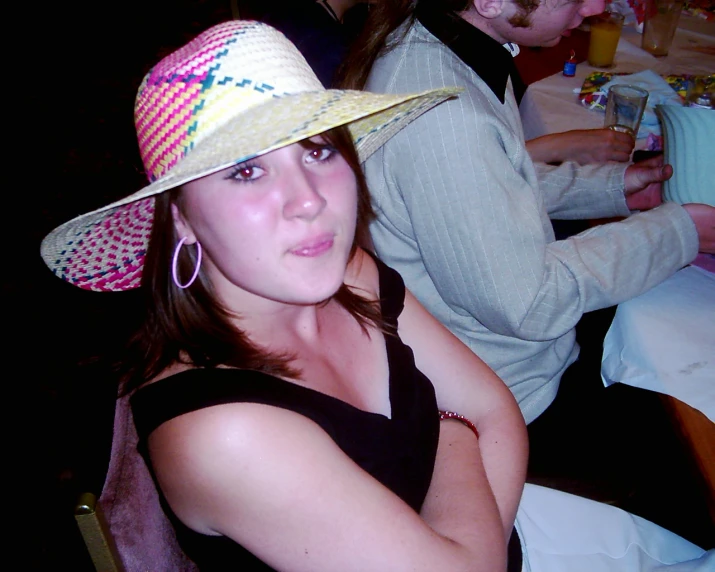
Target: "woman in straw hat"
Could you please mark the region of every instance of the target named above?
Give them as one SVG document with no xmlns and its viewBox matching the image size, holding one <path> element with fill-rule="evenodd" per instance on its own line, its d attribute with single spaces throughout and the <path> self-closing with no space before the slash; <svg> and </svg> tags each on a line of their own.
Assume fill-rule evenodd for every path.
<svg viewBox="0 0 715 572">
<path fill-rule="evenodd" d="M 356 237 L 371 212 L 360 162 L 414 117 L 454 95 L 452 89 L 402 96 L 324 90 L 301 56 L 282 35 L 264 24 L 236 21 L 213 27 L 151 69 L 140 87 L 135 108 L 138 142 L 151 184 L 131 196 L 66 223 L 44 238 L 43 259 L 59 277 L 85 289 L 111 291 L 142 287 L 147 294 L 146 319 L 130 345 L 126 377 L 142 451 L 150 465 L 183 548 L 201 569 L 278 570 L 505 570 L 510 545 L 509 567 L 519 570 L 526 537 L 538 551 L 530 565 L 534 571 L 551 547 L 540 516 L 572 497 L 536 487 L 526 489 L 517 526 L 522 545 L 512 531 L 524 484 L 526 445 L 524 421 L 510 392 L 485 364 L 425 312 L 404 287 L 399 275 L 358 247 Z M 648 554 L 674 553 L 682 560 L 701 557 L 700 549 L 654 526 L 629 520 L 628 544 L 638 544 L 638 526 L 658 530 Z M 558 541 L 592 554 L 590 532 Z M 608 518 L 595 503 L 584 501 L 590 520 Z M 567 520 L 560 535 L 575 527 Z"/>
</svg>

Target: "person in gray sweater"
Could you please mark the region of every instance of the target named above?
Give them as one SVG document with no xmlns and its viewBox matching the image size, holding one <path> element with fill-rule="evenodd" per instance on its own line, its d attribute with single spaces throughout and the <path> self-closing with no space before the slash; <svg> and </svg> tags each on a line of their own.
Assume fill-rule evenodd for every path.
<svg viewBox="0 0 715 572">
<path fill-rule="evenodd" d="M 583 166 L 568 161 L 556 166 L 532 162 L 526 147 L 517 103 L 524 89 L 508 48 L 511 43 L 533 46 L 554 46 L 586 17 L 604 10 L 603 0 L 522 2 L 478 0 L 383 1 L 383 14 L 373 13 L 364 34 L 349 57 L 343 86 L 387 93 L 400 93 L 459 85 L 465 92 L 412 123 L 366 162 L 365 169 L 377 216 L 370 229 L 377 254 L 402 274 L 407 285 L 423 305 L 497 372 L 514 394 L 528 424 L 543 414 L 556 398 L 562 376 L 570 370 L 579 382 L 585 374 L 598 381 L 598 367 L 574 373 L 579 351 L 575 327 L 585 313 L 613 306 L 653 287 L 693 260 L 699 251 L 715 250 L 715 209 L 704 205 L 660 204 L 660 183 L 673 173 L 659 158 L 635 165 L 613 162 Z M 626 217 L 624 221 L 595 227 L 564 240 L 555 240 L 551 219 L 597 219 L 606 217 Z M 570 413 L 589 419 L 586 403 L 576 401 Z M 568 433 L 572 428 L 561 424 L 558 431 Z"/>
</svg>

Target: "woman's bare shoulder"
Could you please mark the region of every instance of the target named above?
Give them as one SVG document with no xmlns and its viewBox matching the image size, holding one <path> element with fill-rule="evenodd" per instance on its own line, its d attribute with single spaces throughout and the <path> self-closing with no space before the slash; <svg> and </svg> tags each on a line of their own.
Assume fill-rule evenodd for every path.
<svg viewBox="0 0 715 572">
<path fill-rule="evenodd" d="M 332 448 L 334 444 L 319 426 L 309 419 L 295 412 L 269 405 L 242 402 L 218 405 L 188 413 L 167 421 L 155 430 L 149 438 L 149 452 L 159 484 L 173 510 L 186 525 L 205 534 L 215 533 L 213 517 L 221 513 L 219 504 L 230 494 L 236 501 L 242 497 L 240 491 L 266 492 L 257 483 L 266 482 L 270 474 L 275 486 L 289 484 L 276 482 L 276 475 L 290 475 L 292 456 L 297 451 L 305 451 L 320 445 Z"/>
<path fill-rule="evenodd" d="M 162 424 L 150 436 L 150 449 L 153 454 L 163 447 L 198 460 L 208 455 L 228 453 L 253 455 L 259 449 L 271 444 L 271 440 L 291 431 L 306 432 L 305 425 L 316 425 L 305 416 L 277 406 L 251 402 L 233 402 L 206 407 L 178 416 Z"/>
</svg>

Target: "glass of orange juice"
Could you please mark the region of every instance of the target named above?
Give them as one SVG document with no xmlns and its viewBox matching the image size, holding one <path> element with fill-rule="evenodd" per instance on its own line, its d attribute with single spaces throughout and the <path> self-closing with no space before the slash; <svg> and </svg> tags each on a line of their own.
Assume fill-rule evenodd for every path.
<svg viewBox="0 0 715 572">
<path fill-rule="evenodd" d="M 592 18 L 590 22 L 590 38 L 588 55 L 587 59 L 589 64 L 594 67 L 605 68 L 614 66 L 614 59 L 624 21 L 624 15 L 613 12 L 605 12 Z"/>
</svg>

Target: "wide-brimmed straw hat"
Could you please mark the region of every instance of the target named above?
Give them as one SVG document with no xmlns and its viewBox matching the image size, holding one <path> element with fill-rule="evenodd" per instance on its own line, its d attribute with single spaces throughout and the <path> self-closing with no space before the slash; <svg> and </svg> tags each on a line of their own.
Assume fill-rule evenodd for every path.
<svg viewBox="0 0 715 572">
<path fill-rule="evenodd" d="M 348 125 L 361 160 L 365 159 L 397 132 L 422 113 L 456 94 L 458 89 L 440 89 L 419 94 L 397 95 L 325 89 L 297 49 L 278 31 L 262 23 L 236 20 L 215 26 L 165 58 L 146 75 L 139 89 L 135 104 L 135 121 L 140 150 L 150 184 L 132 195 L 72 220 L 55 229 L 42 242 L 41 253 L 45 262 L 57 276 L 81 288 L 99 291 L 120 291 L 138 287 L 152 224 L 155 195 L 245 160 L 291 144 L 339 126 Z"/>
</svg>

